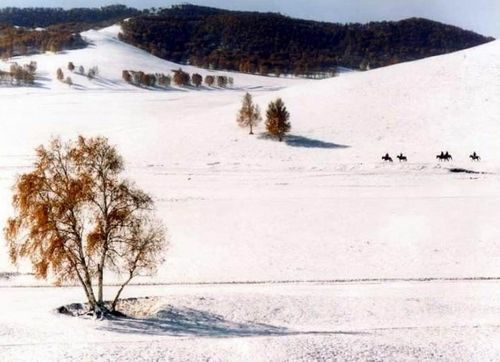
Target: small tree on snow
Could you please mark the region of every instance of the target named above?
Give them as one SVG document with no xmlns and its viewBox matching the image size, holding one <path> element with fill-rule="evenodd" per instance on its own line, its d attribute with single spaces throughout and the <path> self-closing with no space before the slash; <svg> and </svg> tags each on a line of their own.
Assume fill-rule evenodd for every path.
<svg viewBox="0 0 500 362">
<path fill-rule="evenodd" d="M 97 315 L 107 312 L 103 299 L 104 271 L 108 270 L 117 273 L 123 277 L 121 285 L 111 305 L 113 311 L 123 289 L 140 271 L 152 271 L 162 260 L 162 252 L 166 244 L 164 227 L 152 218 L 153 201 L 149 196 L 121 177 L 123 169 L 123 160 L 105 138 L 80 138 L 76 142 L 63 143 L 57 139 L 53 140 L 48 147 L 40 146 L 37 150 L 37 155 L 33 170 L 19 177 L 14 188 L 13 204 L 16 215 L 8 220 L 4 231 L 11 259 L 15 263 L 21 258 L 28 258 L 31 262 L 36 276 L 40 278 L 54 277 L 56 283 L 79 282 L 83 288 L 92 311 Z"/>
<path fill-rule="evenodd" d="M 59 81 L 63 81 L 64 79 L 64 74 L 61 68 L 58 68 L 56 74 L 57 78 Z"/>
<path fill-rule="evenodd" d="M 242 102 L 242 106 L 238 114 L 237 121 L 240 126 L 244 128 L 249 127 L 250 129 L 250 135 L 253 135 L 253 127 L 256 127 L 261 120 L 262 120 L 260 112 L 259 106 L 253 103 L 252 96 L 247 92 L 244 97 Z"/>
<path fill-rule="evenodd" d="M 98 66 L 93 66 L 88 70 L 87 77 L 90 80 L 95 79 L 99 74 L 99 70 Z"/>
<path fill-rule="evenodd" d="M 177 86 L 188 86 L 191 78 L 189 74 L 185 72 L 180 68 L 177 70 L 173 70 L 174 74 L 173 78 L 174 82 Z"/>
<path fill-rule="evenodd" d="M 132 76 L 129 71 L 125 70 L 123 70 L 122 73 L 122 77 L 125 82 L 130 83 L 132 82 Z"/>
<path fill-rule="evenodd" d="M 205 78 L 205 84 L 210 87 L 212 87 L 214 85 L 215 81 L 215 77 L 211 75 L 207 75 Z"/>
<path fill-rule="evenodd" d="M 266 115 L 266 128 L 269 133 L 274 136 L 278 138 L 281 143 L 285 134 L 289 132 L 291 128 L 291 125 L 289 121 L 290 115 L 285 106 L 281 98 L 279 98 L 275 101 L 270 103 L 267 110 Z"/>
<path fill-rule="evenodd" d="M 73 62 L 69 62 L 68 65 L 68 70 L 72 72 L 75 70 L 75 66 Z"/>
<path fill-rule="evenodd" d="M 200 74 L 196 73 L 194 74 L 193 74 L 191 78 L 192 80 L 192 84 L 197 87 L 200 87 L 203 81 L 203 77 Z"/>
</svg>

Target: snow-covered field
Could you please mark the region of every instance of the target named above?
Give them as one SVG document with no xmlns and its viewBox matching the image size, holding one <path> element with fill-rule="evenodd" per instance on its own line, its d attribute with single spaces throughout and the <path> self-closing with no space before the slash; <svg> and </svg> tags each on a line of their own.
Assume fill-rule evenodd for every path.
<svg viewBox="0 0 500 362">
<path fill-rule="evenodd" d="M 352 360 L 403 360 L 500 360 L 500 225 L 498 221 L 500 197 L 500 41 L 462 52 L 362 73 L 345 73 L 334 79 L 315 81 L 234 74 L 235 89 L 201 89 L 143 90 L 122 82 L 122 69 L 167 73 L 179 67 L 116 40 L 117 27 L 84 33 L 93 46 L 80 50 L 15 59 L 21 64 L 36 59 L 41 77 L 36 88 L 0 88 L 0 103 L 4 108 L 0 139 L 0 221 L 11 215 L 10 190 L 16 175 L 30 167 L 34 148 L 54 135 L 73 137 L 79 135 L 106 135 L 126 158 L 130 177 L 155 197 L 158 211 L 168 227 L 171 240 L 166 262 L 155 277 L 138 279 L 126 292 L 126 297 L 158 296 L 158 314 L 146 320 L 93 322 L 54 315 L 53 309 L 65 303 L 84 301 L 79 288 L 50 288 L 47 283 L 33 280 L 26 265 L 17 268 L 9 264 L 4 243 L 0 241 L 0 360 Z M 254 137 L 235 123 L 236 112 L 245 91 L 250 91 L 263 110 L 274 97 L 282 96 L 291 113 L 292 133 L 285 143 L 264 139 L 262 125 Z M 88 68 L 98 64 L 101 76 L 93 82 L 72 73 L 74 88 L 54 80 L 57 67 L 65 68 L 69 60 Z M 380 158 L 386 152 L 407 154 L 409 163 L 383 164 Z M 455 157 L 452 163 L 437 163 L 435 155 L 446 149 Z M 484 160 L 473 164 L 467 156 L 476 150 Z M 186 71 L 208 75 L 207 71 L 183 66 Z M 450 168 L 465 169 L 476 173 L 451 173 Z"/>
</svg>

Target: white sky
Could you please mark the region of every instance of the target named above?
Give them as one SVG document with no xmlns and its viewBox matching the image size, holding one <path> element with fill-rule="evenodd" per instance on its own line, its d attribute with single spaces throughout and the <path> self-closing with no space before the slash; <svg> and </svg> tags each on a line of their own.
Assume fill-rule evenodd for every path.
<svg viewBox="0 0 500 362">
<path fill-rule="evenodd" d="M 385 20 L 397 20 L 410 17 L 424 17 L 469 29 L 485 35 L 500 37 L 500 0 L 189 0 L 190 3 L 231 9 L 279 12 L 294 17 L 337 22 L 363 22 Z M 182 0 L 23 0 L 0 0 L 0 7 L 11 6 L 22 7 L 26 6 L 63 7 L 92 7 L 120 3 L 138 8 L 153 7 L 164 7 L 174 4 L 186 2 Z"/>
</svg>

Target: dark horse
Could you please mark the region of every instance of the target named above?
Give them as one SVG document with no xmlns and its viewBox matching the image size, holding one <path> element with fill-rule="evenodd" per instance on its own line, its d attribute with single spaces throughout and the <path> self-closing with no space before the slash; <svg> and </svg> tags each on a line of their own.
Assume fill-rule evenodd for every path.
<svg viewBox="0 0 500 362">
<path fill-rule="evenodd" d="M 390 157 L 388 153 L 386 153 L 382 158 L 383 161 L 388 162 L 393 162 L 393 159 Z"/>
<path fill-rule="evenodd" d="M 435 158 L 441 161 L 449 161 L 454 159 L 452 157 L 447 150 L 445 154 L 442 150 L 439 156 L 438 154 Z"/>
<path fill-rule="evenodd" d="M 408 161 L 406 156 L 403 155 L 403 153 L 399 153 L 401 154 L 396 157 L 398 158 L 400 162 L 406 162 Z"/>
<path fill-rule="evenodd" d="M 472 152 L 474 153 L 469 156 L 470 157 L 472 161 L 480 161 L 481 159 L 482 158 L 478 155 L 477 154 L 476 152 Z"/>
</svg>

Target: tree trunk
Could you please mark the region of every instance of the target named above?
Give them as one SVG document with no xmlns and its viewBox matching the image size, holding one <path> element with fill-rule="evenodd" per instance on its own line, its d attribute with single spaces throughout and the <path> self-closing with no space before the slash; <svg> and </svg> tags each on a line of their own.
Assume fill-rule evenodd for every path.
<svg viewBox="0 0 500 362">
<path fill-rule="evenodd" d="M 91 281 L 87 280 L 85 280 L 84 283 L 84 287 L 87 293 L 87 296 L 89 301 L 90 309 L 95 312 L 98 307 L 97 302 L 94 295 L 91 283 Z"/>
<path fill-rule="evenodd" d="M 251 123 L 250 125 L 250 133 L 248 134 L 253 135 L 254 133 L 253 132 L 253 128 Z"/>
<path fill-rule="evenodd" d="M 76 274 L 85 292 L 89 305 L 91 305 L 93 308 L 95 304 L 95 299 L 92 298 L 92 291 L 88 289 L 87 285 L 83 279 L 80 273 L 76 267 L 77 266 L 74 266 Z"/>
<path fill-rule="evenodd" d="M 114 312 L 116 308 L 116 305 L 123 290 L 128 283 L 132 280 L 133 276 L 133 274 L 131 273 L 128 279 L 122 284 L 115 297 L 112 303 L 111 307 L 111 311 Z"/>
<path fill-rule="evenodd" d="M 98 269 L 98 297 L 97 303 L 101 305 L 103 305 L 103 274 L 104 270 L 103 266 L 100 266 Z"/>
<path fill-rule="evenodd" d="M 97 307 L 97 303 L 93 289 L 92 284 L 92 280 L 89 272 L 86 265 L 83 266 L 84 270 L 84 274 L 83 283 L 85 288 L 88 292 L 88 297 L 90 306 L 92 311 L 95 311 Z"/>
</svg>

